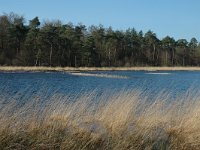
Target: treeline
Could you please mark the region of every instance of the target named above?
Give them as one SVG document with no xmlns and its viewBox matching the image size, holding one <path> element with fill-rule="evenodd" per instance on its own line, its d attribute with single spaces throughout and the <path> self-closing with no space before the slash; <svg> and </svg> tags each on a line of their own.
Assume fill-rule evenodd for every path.
<svg viewBox="0 0 200 150">
<path fill-rule="evenodd" d="M 114 30 L 110 27 L 105 29 L 102 25 L 96 26 L 91 26 L 87 28 L 86 26 L 81 24 L 73 25 L 72 23 L 64 24 L 60 21 L 46 21 L 41 24 L 39 18 L 36 17 L 29 21 L 29 24 L 25 24 L 25 17 L 13 13 L 5 14 L 0 15 L 0 65 L 25 66 L 69 66 L 73 67 L 86 66 L 93 66 L 97 67 L 110 66 L 175 66 L 200 66 L 200 45 L 194 37 L 189 42 L 185 39 L 180 39 L 176 41 L 173 37 L 167 36 L 162 39 L 158 39 L 155 33 L 149 30 L 149 31 L 145 33 L 136 31 L 134 28 L 130 28 L 124 31 Z"/>
</svg>

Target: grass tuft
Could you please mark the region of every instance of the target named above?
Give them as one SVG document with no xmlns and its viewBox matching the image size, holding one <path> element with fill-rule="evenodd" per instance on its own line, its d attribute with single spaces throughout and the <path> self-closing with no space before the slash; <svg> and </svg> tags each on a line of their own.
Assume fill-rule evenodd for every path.
<svg viewBox="0 0 200 150">
<path fill-rule="evenodd" d="M 136 149 L 141 150 L 145 149 L 160 150 L 175 149 L 179 150 L 186 149 L 200 149 L 200 100 L 197 99 L 193 100 L 191 96 L 189 100 L 171 102 L 164 100 L 147 101 L 143 98 L 141 96 L 139 92 L 119 92 L 118 94 L 110 95 L 103 95 L 99 97 L 94 101 L 95 94 L 85 94 L 72 101 L 67 98 L 63 99 L 56 99 L 56 96 L 52 98 L 44 105 L 37 99 L 33 99 L 29 102 L 23 105 L 20 105 L 13 101 L 7 102 L 1 98 L 0 105 L 0 149 L 78 149 L 104 149 L 102 150 L 111 149 Z"/>
</svg>

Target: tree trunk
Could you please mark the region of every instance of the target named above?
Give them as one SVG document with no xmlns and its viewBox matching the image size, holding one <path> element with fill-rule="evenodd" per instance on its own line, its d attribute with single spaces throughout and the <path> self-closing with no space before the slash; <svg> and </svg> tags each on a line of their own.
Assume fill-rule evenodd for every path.
<svg viewBox="0 0 200 150">
<path fill-rule="evenodd" d="M 37 66 L 38 62 L 38 57 L 37 57 L 35 62 L 35 66 Z"/>
<path fill-rule="evenodd" d="M 2 38 L 1 43 L 1 48 L 4 49 L 4 43 Z"/>
<path fill-rule="evenodd" d="M 75 67 L 77 67 L 77 59 L 75 55 Z"/>
<path fill-rule="evenodd" d="M 167 65 L 168 61 L 167 62 L 168 55 L 166 50 L 165 57 L 165 62 L 166 64 L 164 65 Z"/>
<path fill-rule="evenodd" d="M 111 53 L 110 55 L 111 51 L 110 53 L 110 47 L 109 49 L 109 66 L 111 66 L 111 55 L 110 57 Z"/>
<path fill-rule="evenodd" d="M 71 68 L 72 64 L 72 60 L 74 59 L 71 59 L 71 49 L 70 47 L 69 51 L 68 55 L 69 53 L 68 58 L 68 64 Z"/>
<path fill-rule="evenodd" d="M 153 61 L 155 61 L 155 53 L 156 49 L 155 44 L 153 44 Z"/>
<path fill-rule="evenodd" d="M 156 54 L 157 64 L 157 66 L 160 62 L 159 57 L 160 54 L 159 49 Z"/>
<path fill-rule="evenodd" d="M 50 55 L 50 67 L 52 63 L 52 55 L 53 49 L 53 45 L 51 43 Z"/>
<path fill-rule="evenodd" d="M 174 50 L 172 48 L 172 67 L 174 64 Z"/>
</svg>

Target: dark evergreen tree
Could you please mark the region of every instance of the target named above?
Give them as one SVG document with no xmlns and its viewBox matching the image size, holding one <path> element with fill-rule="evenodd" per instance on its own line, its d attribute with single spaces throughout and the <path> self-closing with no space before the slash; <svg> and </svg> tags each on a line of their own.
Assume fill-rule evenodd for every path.
<svg viewBox="0 0 200 150">
<path fill-rule="evenodd" d="M 200 46 L 196 38 L 192 38 L 189 42 L 185 39 L 180 39 L 176 41 L 173 37 L 167 36 L 161 40 L 157 38 L 156 34 L 150 30 L 144 34 L 142 31 L 137 32 L 134 28 L 130 28 L 124 31 L 113 30 L 112 27 L 106 28 L 101 25 L 97 26 L 90 26 L 88 29 L 84 24 L 73 25 L 72 23 L 64 24 L 60 21 L 47 21 L 41 24 L 38 17 L 36 17 L 29 21 L 28 26 L 25 22 L 24 17 L 13 13 L 0 15 L 0 65 L 10 65 L 17 66 L 15 65 L 32 66 L 67 66 L 71 67 L 88 66 L 100 67 L 107 66 L 184 66 L 200 66 Z"/>
</svg>

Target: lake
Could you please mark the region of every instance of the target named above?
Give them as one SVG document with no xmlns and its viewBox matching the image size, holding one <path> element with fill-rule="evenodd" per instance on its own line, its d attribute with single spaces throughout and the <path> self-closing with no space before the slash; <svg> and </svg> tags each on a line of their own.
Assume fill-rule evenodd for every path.
<svg viewBox="0 0 200 150">
<path fill-rule="evenodd" d="M 28 100 L 32 95 L 44 97 L 42 98 L 47 99 L 56 93 L 57 94 L 72 96 L 72 97 L 82 93 L 95 91 L 97 95 L 105 92 L 109 93 L 113 93 L 125 90 L 136 90 L 141 92 L 145 95 L 146 93 L 151 98 L 155 96 L 159 93 L 165 93 L 172 99 L 187 92 L 194 94 L 198 92 L 200 87 L 200 71 L 155 71 L 151 72 L 147 71 L 98 71 L 94 72 L 87 72 L 87 74 L 93 74 L 90 76 L 80 76 L 65 72 L 0 72 L 0 95 L 3 97 L 13 97 L 19 100 Z M 97 75 L 105 75 L 103 76 L 95 76 Z M 116 78 L 112 78 L 113 75 Z M 121 77 L 127 77 L 125 78 L 119 78 Z"/>
</svg>

